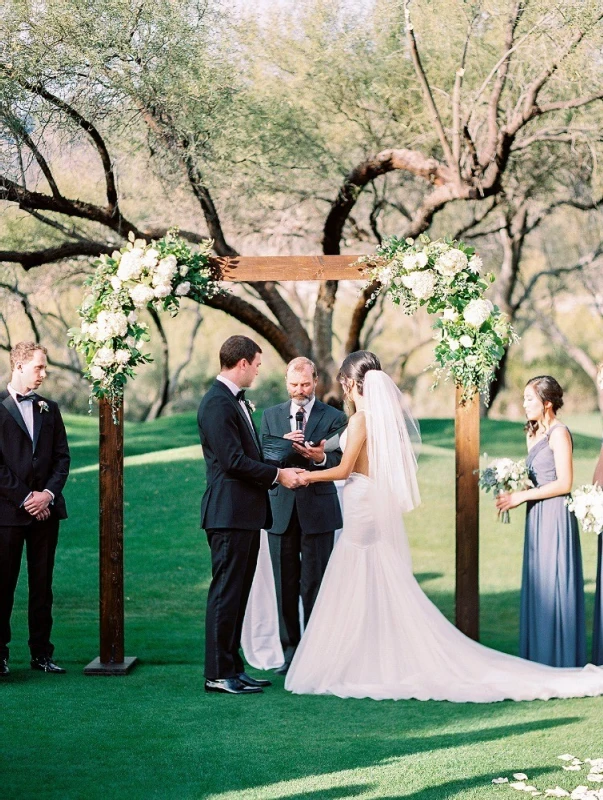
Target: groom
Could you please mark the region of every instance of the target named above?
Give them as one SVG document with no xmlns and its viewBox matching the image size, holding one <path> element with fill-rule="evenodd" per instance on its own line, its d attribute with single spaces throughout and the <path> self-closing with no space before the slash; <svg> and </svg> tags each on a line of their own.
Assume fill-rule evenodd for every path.
<svg viewBox="0 0 603 800">
<path fill-rule="evenodd" d="M 239 650 L 243 620 L 259 552 L 260 530 L 272 524 L 267 491 L 276 484 L 292 489 L 299 485 L 298 470 L 292 468 L 282 469 L 263 463 L 258 434 L 253 422 L 250 405 L 245 399 L 245 390 L 251 386 L 258 373 L 261 362 L 261 348 L 247 336 L 236 335 L 226 340 L 219 351 L 221 373 L 201 402 L 198 413 L 198 425 L 206 468 L 207 488 L 201 503 L 201 527 L 205 529 L 211 551 L 212 579 L 208 594 L 206 620 L 205 691 L 233 694 L 248 694 L 262 692 L 262 687 L 270 685 L 270 681 L 254 679 L 246 674 Z"/>
</svg>

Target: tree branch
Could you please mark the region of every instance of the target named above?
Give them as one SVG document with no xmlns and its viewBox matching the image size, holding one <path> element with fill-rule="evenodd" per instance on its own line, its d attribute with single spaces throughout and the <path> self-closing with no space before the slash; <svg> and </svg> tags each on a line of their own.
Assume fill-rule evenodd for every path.
<svg viewBox="0 0 603 800">
<path fill-rule="evenodd" d="M 66 243 L 56 246 L 35 251 L 0 251 L 0 261 L 19 263 L 26 271 L 39 266 L 64 259 L 82 256 L 94 257 L 104 254 L 110 255 L 115 250 L 114 246 L 105 243 L 93 241 L 76 241 Z"/>
</svg>

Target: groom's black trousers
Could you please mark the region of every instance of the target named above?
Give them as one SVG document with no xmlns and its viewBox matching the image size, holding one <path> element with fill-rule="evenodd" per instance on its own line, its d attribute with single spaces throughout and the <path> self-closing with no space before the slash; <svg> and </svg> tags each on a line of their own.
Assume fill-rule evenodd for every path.
<svg viewBox="0 0 603 800">
<path fill-rule="evenodd" d="M 52 517 L 45 521 L 32 521 L 29 525 L 8 527 L 0 526 L 0 658 L 8 658 L 8 645 L 11 639 L 11 630 L 10 621 L 19 574 L 24 546 L 26 550 L 29 594 L 28 608 L 29 646 L 32 657 L 52 657 L 54 648 L 50 641 L 52 625 L 52 605 L 53 601 L 52 580 L 59 529 L 59 520 Z"/>
<path fill-rule="evenodd" d="M 244 665 L 239 651 L 243 621 L 257 562 L 260 542 L 260 531 L 224 529 L 208 529 L 207 536 L 211 551 L 212 571 L 212 580 L 209 588 L 206 617 L 205 676 L 208 680 L 226 679 L 244 672 Z"/>
</svg>

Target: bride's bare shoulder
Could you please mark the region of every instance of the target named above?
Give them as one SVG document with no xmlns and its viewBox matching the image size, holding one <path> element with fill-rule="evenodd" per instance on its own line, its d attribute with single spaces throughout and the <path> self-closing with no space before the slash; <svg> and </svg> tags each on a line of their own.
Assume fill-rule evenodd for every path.
<svg viewBox="0 0 603 800">
<path fill-rule="evenodd" d="M 348 427 L 352 430 L 355 431 L 362 431 L 366 430 L 366 418 L 364 410 L 357 410 L 349 419 Z"/>
</svg>

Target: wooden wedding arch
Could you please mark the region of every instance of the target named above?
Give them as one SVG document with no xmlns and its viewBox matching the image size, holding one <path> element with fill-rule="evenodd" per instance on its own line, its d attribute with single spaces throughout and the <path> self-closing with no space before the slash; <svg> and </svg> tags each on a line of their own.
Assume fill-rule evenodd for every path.
<svg viewBox="0 0 603 800">
<path fill-rule="evenodd" d="M 99 512 L 100 566 L 100 655 L 83 670 L 88 675 L 126 675 L 136 663 L 136 657 L 125 657 L 124 640 L 123 521 L 123 406 L 117 411 L 119 424 L 114 424 L 112 407 L 108 400 L 101 400 L 99 410 L 99 472 L 100 508 Z M 466 403 L 461 403 L 462 389 L 457 386 L 455 420 L 456 476 L 456 625 L 466 635 L 477 640 L 479 635 L 479 497 L 477 472 L 479 465 L 479 397 L 476 391 Z M 365 280 L 358 265 L 353 265 L 359 255 L 338 256 L 284 256 L 212 258 L 211 265 L 218 279 L 231 282 L 270 281 Z"/>
</svg>

